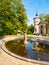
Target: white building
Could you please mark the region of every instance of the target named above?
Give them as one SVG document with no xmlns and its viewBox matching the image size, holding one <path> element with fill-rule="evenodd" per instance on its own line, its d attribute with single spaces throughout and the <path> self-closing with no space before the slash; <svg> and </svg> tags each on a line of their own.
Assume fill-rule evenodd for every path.
<svg viewBox="0 0 49 65">
<path fill-rule="evenodd" d="M 42 23 L 38 15 L 37 13 L 34 19 L 33 17 L 34 21 L 34 34 L 40 34 L 38 35 L 43 34 L 49 34 L 49 23 L 46 23 L 42 21 Z"/>
</svg>

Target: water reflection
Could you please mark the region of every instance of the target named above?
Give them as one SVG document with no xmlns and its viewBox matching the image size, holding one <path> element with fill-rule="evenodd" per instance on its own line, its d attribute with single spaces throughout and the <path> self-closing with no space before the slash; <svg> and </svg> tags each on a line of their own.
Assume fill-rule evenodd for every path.
<svg viewBox="0 0 49 65">
<path fill-rule="evenodd" d="M 41 60 L 44 61 L 42 60 L 49 61 L 49 45 L 48 45 L 44 43 L 35 42 L 34 48 L 32 48 L 36 51 L 36 55 L 38 59 L 39 60 Z"/>
<path fill-rule="evenodd" d="M 28 41 L 28 44 L 26 45 L 24 45 L 23 41 L 17 40 L 18 41 L 14 40 L 16 41 L 12 41 L 5 43 L 6 48 L 10 51 L 18 55 L 31 59 L 33 59 L 45 61 L 49 61 L 49 45 L 43 43 L 35 42 Z"/>
</svg>

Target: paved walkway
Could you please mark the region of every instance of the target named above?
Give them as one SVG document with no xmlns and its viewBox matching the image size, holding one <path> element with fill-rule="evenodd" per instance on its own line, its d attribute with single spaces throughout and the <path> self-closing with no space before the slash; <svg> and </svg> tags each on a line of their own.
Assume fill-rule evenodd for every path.
<svg viewBox="0 0 49 65">
<path fill-rule="evenodd" d="M 0 65 L 38 65 L 40 64 L 36 64 L 28 62 L 23 61 L 10 56 L 11 55 L 6 54 L 0 47 Z"/>
</svg>

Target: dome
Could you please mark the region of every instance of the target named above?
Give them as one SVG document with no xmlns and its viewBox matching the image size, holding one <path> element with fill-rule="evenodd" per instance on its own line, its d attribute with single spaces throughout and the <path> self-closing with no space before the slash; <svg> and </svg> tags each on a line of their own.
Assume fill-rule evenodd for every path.
<svg viewBox="0 0 49 65">
<path fill-rule="evenodd" d="M 39 18 L 39 16 L 37 12 L 36 11 L 35 17 L 33 19 Z"/>
</svg>

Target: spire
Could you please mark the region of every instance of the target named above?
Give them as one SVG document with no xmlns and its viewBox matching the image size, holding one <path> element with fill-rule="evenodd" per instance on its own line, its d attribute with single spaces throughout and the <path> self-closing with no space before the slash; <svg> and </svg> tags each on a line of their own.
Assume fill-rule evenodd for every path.
<svg viewBox="0 0 49 65">
<path fill-rule="evenodd" d="M 39 18 L 38 12 L 36 11 L 35 17 L 32 19 Z"/>
<path fill-rule="evenodd" d="M 38 16 L 37 10 L 35 16 Z"/>
</svg>

